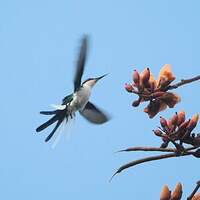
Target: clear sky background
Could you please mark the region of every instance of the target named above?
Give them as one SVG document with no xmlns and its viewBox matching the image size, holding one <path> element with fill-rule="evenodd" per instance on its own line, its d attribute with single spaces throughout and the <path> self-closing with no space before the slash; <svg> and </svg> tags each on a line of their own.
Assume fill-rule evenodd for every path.
<svg viewBox="0 0 200 200">
<path fill-rule="evenodd" d="M 136 68 L 140 71 L 148 65 L 154 74 L 158 74 L 160 67 L 166 63 L 171 64 L 174 73 L 178 80 L 200 74 L 200 28 L 199 24 L 200 16 L 199 10 L 200 4 L 198 0 L 188 1 L 184 0 L 170 1 L 147 0 L 140 1 L 130 0 L 124 1 L 60 0 L 56 1 L 48 0 L 39 1 L 9 0 L 0 2 L 0 89 L 1 93 L 0 170 L 0 199 L 8 200 L 15 199 L 25 200 L 46 199 L 50 200 L 57 199 L 61 200 L 70 199 L 76 200 L 83 199 L 113 199 L 117 200 L 128 199 L 158 199 L 161 188 L 166 183 L 172 188 L 179 180 L 184 184 L 184 199 L 191 191 L 200 177 L 199 173 L 200 160 L 190 157 L 153 162 L 130 169 L 119 175 L 110 183 L 108 182 L 110 177 L 119 166 L 127 162 L 146 155 L 146 153 L 126 153 L 116 154 L 115 151 L 129 146 L 160 145 L 160 140 L 152 135 L 152 131 L 159 123 L 159 115 L 150 121 L 142 111 L 145 105 L 135 109 L 130 104 L 137 97 L 127 93 L 123 87 L 125 82 L 130 82 L 132 70 Z M 90 35 L 90 49 L 85 72 L 83 79 L 107 73 L 111 74 L 96 85 L 90 100 L 112 115 L 112 120 L 108 123 L 101 126 L 96 126 L 88 123 L 78 115 L 73 132 L 69 141 L 64 136 L 54 151 L 44 140 L 51 128 L 39 134 L 35 134 L 35 128 L 47 119 L 45 116 L 38 115 L 40 110 L 49 109 L 49 105 L 53 103 L 60 103 L 62 98 L 73 90 L 72 82 L 75 62 L 80 39 L 85 32 Z M 184 109 L 189 117 L 200 110 L 199 103 L 199 93 L 200 81 L 178 89 L 177 93 L 182 97 L 182 101 L 175 108 L 163 112 L 162 116 L 168 118 L 176 111 Z M 200 130 L 197 126 L 196 131 Z"/>
</svg>

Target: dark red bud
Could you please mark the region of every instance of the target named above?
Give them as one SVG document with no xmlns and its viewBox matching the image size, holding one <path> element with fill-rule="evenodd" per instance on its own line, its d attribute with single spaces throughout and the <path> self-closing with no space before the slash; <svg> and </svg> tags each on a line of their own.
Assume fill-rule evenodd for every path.
<svg viewBox="0 0 200 200">
<path fill-rule="evenodd" d="M 140 99 L 139 99 L 135 101 L 133 101 L 132 106 L 135 107 L 139 106 L 140 102 Z"/>
</svg>

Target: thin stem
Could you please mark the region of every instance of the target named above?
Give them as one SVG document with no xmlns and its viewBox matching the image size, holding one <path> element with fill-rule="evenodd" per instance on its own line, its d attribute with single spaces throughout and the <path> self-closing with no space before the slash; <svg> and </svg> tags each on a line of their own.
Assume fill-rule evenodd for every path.
<svg viewBox="0 0 200 200">
<path fill-rule="evenodd" d="M 131 147 L 123 150 L 117 151 L 119 152 L 123 152 L 138 151 L 153 151 L 168 152 L 175 152 L 176 149 L 174 148 L 167 148 L 153 147 Z"/>
<path fill-rule="evenodd" d="M 139 151 L 152 151 L 167 152 L 175 152 L 178 150 L 175 148 L 168 148 L 152 147 L 129 147 L 129 148 L 118 151 L 116 152 L 124 152 Z M 193 150 L 199 147 L 192 146 L 194 147 L 185 148 L 185 151 L 188 151 Z"/>
<path fill-rule="evenodd" d="M 188 200 L 192 200 L 192 199 L 200 187 L 200 181 L 199 181 L 195 184 L 197 184 L 195 188 L 187 199 Z"/>
<path fill-rule="evenodd" d="M 169 90 L 175 89 L 181 86 L 195 81 L 200 80 L 200 75 L 197 76 L 189 79 L 183 79 L 179 82 L 166 88 L 166 91 Z"/>
<path fill-rule="evenodd" d="M 110 180 L 110 182 L 113 178 L 115 176 L 120 173 L 126 169 L 137 165 L 140 164 L 147 162 L 158 160 L 169 158 L 175 157 L 179 157 L 184 156 L 193 155 L 194 152 L 185 152 L 181 154 L 178 154 L 174 152 L 174 153 L 165 154 L 156 156 L 152 156 L 140 159 L 133 161 L 121 166 L 113 175 Z"/>
</svg>

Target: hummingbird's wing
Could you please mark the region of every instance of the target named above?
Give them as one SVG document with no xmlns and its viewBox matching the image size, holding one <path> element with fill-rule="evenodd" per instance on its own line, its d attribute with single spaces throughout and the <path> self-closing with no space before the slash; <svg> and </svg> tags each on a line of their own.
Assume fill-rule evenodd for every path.
<svg viewBox="0 0 200 200">
<path fill-rule="evenodd" d="M 65 105 L 69 103 L 73 100 L 73 94 L 69 94 L 71 95 L 67 95 L 67 96 L 63 98 L 62 103 L 62 105 Z"/>
<path fill-rule="evenodd" d="M 88 39 L 86 35 L 84 35 L 81 42 L 80 52 L 79 53 L 77 62 L 76 66 L 76 70 L 74 78 L 74 91 L 78 91 L 76 90 L 80 87 L 81 83 L 81 79 L 83 74 L 85 62 L 86 62 L 87 53 L 88 43 Z"/>
<path fill-rule="evenodd" d="M 85 107 L 81 112 L 80 110 L 80 114 L 90 122 L 96 124 L 102 124 L 108 121 L 109 119 L 109 117 L 101 111 L 94 105 L 90 102 L 88 102 Z"/>
</svg>

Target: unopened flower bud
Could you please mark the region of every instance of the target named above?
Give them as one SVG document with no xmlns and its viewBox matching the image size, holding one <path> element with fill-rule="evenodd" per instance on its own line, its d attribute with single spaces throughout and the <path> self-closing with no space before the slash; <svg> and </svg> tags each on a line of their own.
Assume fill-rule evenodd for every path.
<svg viewBox="0 0 200 200">
<path fill-rule="evenodd" d="M 158 129 L 157 130 L 153 130 L 154 134 L 157 136 L 161 137 L 162 136 L 162 132 Z"/>
<path fill-rule="evenodd" d="M 171 195 L 171 199 L 169 200 L 181 200 L 182 194 L 182 187 L 181 183 L 177 183 Z"/>
<path fill-rule="evenodd" d="M 163 142 L 160 147 L 161 148 L 167 148 L 167 147 L 169 143 L 168 140 L 167 142 Z"/>
<path fill-rule="evenodd" d="M 182 124 L 185 120 L 185 112 L 184 111 L 180 111 L 178 114 L 178 119 L 177 124 L 179 127 L 181 123 Z"/>
<path fill-rule="evenodd" d="M 140 102 L 140 99 L 133 101 L 132 106 L 135 107 L 139 106 Z"/>
<path fill-rule="evenodd" d="M 137 85 L 139 85 L 140 80 L 140 76 L 137 70 L 134 70 L 133 75 L 133 82 Z"/>
<path fill-rule="evenodd" d="M 125 87 L 126 91 L 130 93 L 133 91 L 133 86 L 131 84 L 127 84 L 126 82 Z"/>
<path fill-rule="evenodd" d="M 181 122 L 183 123 L 181 125 L 180 123 L 179 130 L 181 131 L 185 129 L 186 129 L 186 128 L 188 125 L 190 121 L 189 119 L 188 121 Z"/>
<path fill-rule="evenodd" d="M 151 91 L 154 91 L 156 87 L 156 82 L 150 81 L 149 82 L 149 83 Z"/>
<path fill-rule="evenodd" d="M 169 189 L 168 186 L 164 185 L 160 194 L 160 200 L 170 200 L 171 194 Z"/>
<path fill-rule="evenodd" d="M 176 112 L 174 116 L 173 114 L 173 117 L 171 119 L 171 123 L 176 126 L 178 121 L 178 114 Z"/>
<path fill-rule="evenodd" d="M 167 120 L 167 127 L 168 129 L 166 130 L 170 131 L 174 131 L 172 130 L 176 127 L 172 124 L 172 119 L 168 119 L 170 120 Z"/>
<path fill-rule="evenodd" d="M 192 117 L 187 127 L 188 130 L 192 131 L 196 126 L 198 121 L 199 116 L 200 115 L 196 114 L 193 116 Z"/>
<path fill-rule="evenodd" d="M 145 68 L 141 74 L 140 76 L 141 80 L 141 82 L 145 85 L 147 83 L 148 83 L 150 76 L 150 72 L 149 68 Z"/>
<path fill-rule="evenodd" d="M 160 123 L 163 128 L 167 127 L 167 120 L 164 118 L 160 116 Z"/>
<path fill-rule="evenodd" d="M 196 193 L 192 199 L 193 200 L 200 200 L 200 193 L 197 193 L 197 195 Z"/>
<path fill-rule="evenodd" d="M 155 81 L 154 77 L 152 73 L 150 73 L 150 77 L 148 83 L 148 84 L 150 87 L 151 91 L 154 91 L 156 87 L 156 79 Z"/>
</svg>

